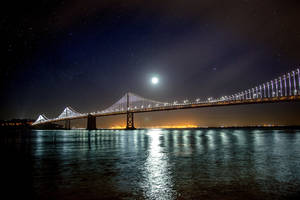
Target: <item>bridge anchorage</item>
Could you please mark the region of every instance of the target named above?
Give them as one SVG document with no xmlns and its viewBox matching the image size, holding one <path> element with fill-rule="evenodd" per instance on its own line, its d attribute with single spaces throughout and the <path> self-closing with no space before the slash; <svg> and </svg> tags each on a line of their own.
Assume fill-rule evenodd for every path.
<svg viewBox="0 0 300 200">
<path fill-rule="evenodd" d="M 251 88 L 236 93 L 231 95 L 228 95 L 217 98 L 209 98 L 206 100 L 201 100 L 198 98 L 195 100 L 185 100 L 182 102 L 174 101 L 169 103 L 150 100 L 130 92 L 126 94 L 111 106 L 104 110 L 90 113 L 79 113 L 70 107 L 66 107 L 60 115 L 56 118 L 50 119 L 43 115 L 39 115 L 38 119 L 31 125 L 36 126 L 49 124 L 61 121 L 65 122 L 65 129 L 71 129 L 71 120 L 78 119 L 87 119 L 87 130 L 96 130 L 96 118 L 99 117 L 115 115 L 126 115 L 126 129 L 135 129 L 134 122 L 134 114 L 136 113 L 173 110 L 209 107 L 254 104 L 268 103 L 291 102 L 300 101 L 300 69 L 295 70 L 272 80 Z"/>
</svg>

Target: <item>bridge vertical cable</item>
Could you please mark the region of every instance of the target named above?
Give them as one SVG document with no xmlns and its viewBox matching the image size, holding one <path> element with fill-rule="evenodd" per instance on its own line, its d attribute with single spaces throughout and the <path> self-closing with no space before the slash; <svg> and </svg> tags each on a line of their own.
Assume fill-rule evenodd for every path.
<svg viewBox="0 0 300 200">
<path fill-rule="evenodd" d="M 217 100 L 224 101 L 228 101 L 247 100 L 251 100 L 267 98 L 271 98 L 290 97 L 298 95 L 300 95 L 300 71 L 298 67 L 297 69 L 290 72 L 284 74 L 272 80 L 266 82 L 257 86 L 255 86 L 250 89 L 231 95 L 220 98 Z"/>
<path fill-rule="evenodd" d="M 296 72 L 298 76 L 298 95 L 300 95 L 300 70 L 298 69 L 297 68 L 297 72 Z"/>
</svg>

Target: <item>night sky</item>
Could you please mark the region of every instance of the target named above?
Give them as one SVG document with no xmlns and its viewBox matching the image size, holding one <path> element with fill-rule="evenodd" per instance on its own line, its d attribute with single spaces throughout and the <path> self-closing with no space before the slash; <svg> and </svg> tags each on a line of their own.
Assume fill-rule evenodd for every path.
<svg viewBox="0 0 300 200">
<path fill-rule="evenodd" d="M 0 29 L 1 33 L 1 89 L 0 119 L 23 118 L 35 118 L 42 113 L 49 117 L 55 117 L 68 105 L 81 112 L 90 112 L 103 109 L 109 106 L 129 91 L 154 100 L 167 101 L 223 96 L 247 89 L 272 79 L 296 68 L 300 63 L 300 2 L 295 0 L 284 1 L 280 0 L 241 0 L 237 1 L 191 0 L 166 0 L 162 1 L 120 0 L 70 0 L 60 1 L 56 0 L 20 1 L 12 0 L 1 5 Z M 186 111 L 179 111 L 164 113 L 142 114 L 138 120 L 141 125 L 154 124 L 160 119 L 166 123 L 192 123 L 204 125 L 228 125 L 261 123 L 288 124 L 300 124 L 297 118 L 300 108 L 298 103 L 291 104 L 239 106 L 228 108 L 201 109 Z M 149 80 L 154 74 L 160 78 L 160 83 L 154 87 Z"/>
</svg>

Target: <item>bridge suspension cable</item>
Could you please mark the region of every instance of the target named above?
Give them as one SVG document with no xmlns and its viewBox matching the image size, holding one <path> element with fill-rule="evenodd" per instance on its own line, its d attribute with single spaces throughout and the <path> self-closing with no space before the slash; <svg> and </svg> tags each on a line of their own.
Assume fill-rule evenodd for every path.
<svg viewBox="0 0 300 200">
<path fill-rule="evenodd" d="M 70 117 L 74 117 L 81 116 L 82 114 L 76 111 L 72 108 L 69 106 L 67 107 L 63 110 L 63 112 L 57 117 L 60 119 Z"/>
<path fill-rule="evenodd" d="M 140 109 L 143 109 L 156 107 L 160 107 L 164 105 L 166 105 L 166 103 L 148 99 L 140 96 L 136 94 L 130 92 L 128 93 L 127 93 L 122 97 L 115 103 L 111 106 L 99 112 L 99 113 L 103 113 L 118 112 L 132 111 Z"/>
<path fill-rule="evenodd" d="M 48 120 L 50 120 L 43 114 L 41 114 L 33 124 L 33 125 L 38 124 L 42 122 L 44 122 Z"/>
</svg>

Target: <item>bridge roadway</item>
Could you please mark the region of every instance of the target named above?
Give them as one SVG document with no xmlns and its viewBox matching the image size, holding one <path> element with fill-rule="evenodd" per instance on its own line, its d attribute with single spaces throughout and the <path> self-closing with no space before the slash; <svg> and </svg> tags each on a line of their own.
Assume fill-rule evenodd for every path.
<svg viewBox="0 0 300 200">
<path fill-rule="evenodd" d="M 94 118 L 98 117 L 118 115 L 127 114 L 127 124 L 127 128 L 131 129 L 134 128 L 133 119 L 133 113 L 142 113 L 149 112 L 166 111 L 186 109 L 199 108 L 209 107 L 228 106 L 238 105 L 259 104 L 269 103 L 292 102 L 300 102 L 300 95 L 295 95 L 293 96 L 278 97 L 266 98 L 248 99 L 244 100 L 219 101 L 212 101 L 197 103 L 184 104 L 170 105 L 158 107 L 146 108 L 134 109 L 126 111 L 121 111 L 105 113 L 93 113 L 85 114 L 78 116 L 62 118 L 49 119 L 49 120 L 42 122 L 38 123 L 40 124 L 44 124 L 56 122 L 63 121 L 88 118 L 90 115 Z M 96 129 L 94 124 L 92 128 L 86 128 L 90 130 L 92 129 Z M 128 126 L 128 122 L 129 124 L 132 120 L 132 124 Z"/>
</svg>

